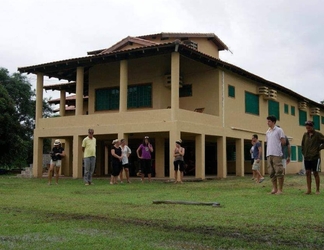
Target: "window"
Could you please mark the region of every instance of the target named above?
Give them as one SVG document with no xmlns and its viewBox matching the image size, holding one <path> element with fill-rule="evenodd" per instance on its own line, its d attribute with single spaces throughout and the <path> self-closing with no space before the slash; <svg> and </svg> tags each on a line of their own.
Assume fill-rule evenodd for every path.
<svg viewBox="0 0 324 250">
<path fill-rule="evenodd" d="M 295 107 L 293 106 L 291 106 L 291 115 L 295 116 Z"/>
<path fill-rule="evenodd" d="M 291 144 L 291 156 L 290 154 L 291 161 L 297 161 L 297 157 L 296 146 L 292 146 Z"/>
<path fill-rule="evenodd" d="M 276 117 L 278 121 L 279 119 L 280 121 L 280 113 L 279 106 L 279 102 L 273 101 L 274 100 L 269 100 L 268 103 L 268 114 L 269 116 L 272 115 Z"/>
<path fill-rule="evenodd" d="M 109 110 L 115 110 L 119 108 L 119 88 L 110 88 L 108 89 L 96 89 L 95 94 L 95 109 L 96 111 Z"/>
<path fill-rule="evenodd" d="M 301 146 L 296 147 L 298 148 L 298 162 L 302 162 L 303 160 L 302 150 Z"/>
<path fill-rule="evenodd" d="M 248 92 L 245 92 L 245 112 L 248 113 L 252 114 L 259 115 L 259 96 Z"/>
<path fill-rule="evenodd" d="M 146 84 L 144 85 L 128 86 L 128 99 L 127 104 L 128 102 L 128 108 L 150 107 L 152 106 L 152 88 L 151 84 Z"/>
<path fill-rule="evenodd" d="M 306 121 L 307 121 L 307 112 L 302 110 L 299 110 L 299 124 L 300 126 L 304 126 Z"/>
<path fill-rule="evenodd" d="M 324 116 L 321 116 L 321 124 L 324 124 Z"/>
<path fill-rule="evenodd" d="M 179 97 L 187 97 L 192 96 L 192 85 L 190 84 L 185 84 L 187 85 L 183 85 L 179 90 Z"/>
<path fill-rule="evenodd" d="M 289 114 L 289 105 L 288 104 L 284 104 L 284 112 L 285 114 Z"/>
<path fill-rule="evenodd" d="M 228 85 L 228 96 L 231 97 L 235 97 L 235 87 L 230 85 Z"/>
<path fill-rule="evenodd" d="M 320 116 L 313 116 L 314 127 L 316 130 L 320 130 Z"/>
</svg>

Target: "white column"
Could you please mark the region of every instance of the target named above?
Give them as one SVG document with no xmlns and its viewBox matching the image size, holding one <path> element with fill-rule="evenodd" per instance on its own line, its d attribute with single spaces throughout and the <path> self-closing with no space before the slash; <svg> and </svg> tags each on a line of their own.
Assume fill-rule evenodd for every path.
<svg viewBox="0 0 324 250">
<path fill-rule="evenodd" d="M 205 179 L 205 134 L 195 135 L 195 147 L 196 161 L 195 166 L 196 164 L 195 175 L 196 178 Z"/>
<path fill-rule="evenodd" d="M 34 177 L 41 178 L 43 173 L 43 140 L 44 139 L 40 138 L 34 134 L 34 139 L 33 141 L 34 145 L 33 152 L 34 156 L 33 159 L 33 175 Z"/>
<path fill-rule="evenodd" d="M 82 67 L 77 67 L 76 78 L 76 110 L 75 115 L 82 115 L 83 113 L 83 98 L 84 80 L 84 68 Z"/>
<path fill-rule="evenodd" d="M 176 115 L 178 111 L 179 107 L 179 88 L 180 68 L 180 56 L 178 52 L 173 52 L 171 55 L 171 120 L 177 120 Z"/>
<path fill-rule="evenodd" d="M 82 146 L 82 139 L 80 136 L 76 135 L 74 135 L 73 138 L 73 170 L 72 177 L 75 178 L 82 178 L 82 167 L 83 169 L 82 161 L 83 157 Z"/>
<path fill-rule="evenodd" d="M 65 116 L 65 112 L 66 96 L 66 92 L 65 90 L 61 90 L 60 93 L 60 115 L 61 117 Z"/>
<path fill-rule="evenodd" d="M 127 110 L 127 94 L 128 76 L 128 62 L 127 60 L 124 60 L 120 61 L 120 97 L 119 112 L 126 112 Z"/>
<path fill-rule="evenodd" d="M 43 109 L 43 87 L 44 77 L 43 73 L 37 73 L 37 78 L 36 95 L 36 105 L 35 122 L 35 127 L 37 128 L 39 124 L 39 119 L 43 118 L 42 117 Z"/>
<path fill-rule="evenodd" d="M 217 177 L 220 178 L 226 178 L 227 174 L 227 167 L 226 148 L 226 137 L 224 136 L 222 136 L 217 138 L 217 164 L 218 162 Z"/>
<path fill-rule="evenodd" d="M 244 139 L 236 139 L 236 176 L 244 176 Z"/>
</svg>

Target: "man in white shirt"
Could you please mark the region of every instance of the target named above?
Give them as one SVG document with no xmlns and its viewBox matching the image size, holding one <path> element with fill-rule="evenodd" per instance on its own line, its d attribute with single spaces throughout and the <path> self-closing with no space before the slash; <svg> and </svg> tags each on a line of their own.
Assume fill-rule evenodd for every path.
<svg viewBox="0 0 324 250">
<path fill-rule="evenodd" d="M 272 183 L 272 189 L 271 194 L 282 194 L 282 192 L 284 181 L 284 168 L 282 162 L 282 147 L 285 143 L 285 136 L 283 131 L 280 127 L 276 126 L 276 120 L 277 120 L 275 116 L 267 116 L 267 123 L 269 127 L 266 133 L 267 149 L 266 155 L 267 157 L 268 172 L 270 176 Z"/>
</svg>

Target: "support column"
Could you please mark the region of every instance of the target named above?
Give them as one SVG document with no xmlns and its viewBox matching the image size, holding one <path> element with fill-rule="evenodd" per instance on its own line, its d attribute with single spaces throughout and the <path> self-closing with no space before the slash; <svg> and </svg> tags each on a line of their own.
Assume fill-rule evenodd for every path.
<svg viewBox="0 0 324 250">
<path fill-rule="evenodd" d="M 61 117 L 65 116 L 65 112 L 66 96 L 66 92 L 65 90 L 61 90 L 60 93 L 60 115 Z"/>
<path fill-rule="evenodd" d="M 79 136 L 78 135 L 74 135 L 73 138 L 73 170 L 72 177 L 75 178 L 82 178 L 83 162 L 82 142 L 82 138 Z"/>
<path fill-rule="evenodd" d="M 33 156 L 34 154 L 33 161 L 33 176 L 37 178 L 41 178 L 43 173 L 43 139 L 38 137 L 34 134 L 33 149 Z"/>
<path fill-rule="evenodd" d="M 156 177 L 163 177 L 165 176 L 165 172 L 164 169 L 165 165 L 164 154 L 165 156 L 164 147 L 164 138 L 162 137 L 156 137 L 155 140 L 155 167 Z"/>
<path fill-rule="evenodd" d="M 244 139 L 236 139 L 236 176 L 244 176 Z"/>
<path fill-rule="evenodd" d="M 173 52 L 171 55 L 171 119 L 172 121 L 177 120 L 176 115 L 178 111 L 179 107 L 179 88 L 180 68 L 180 54 L 177 52 Z"/>
<path fill-rule="evenodd" d="M 37 73 L 37 78 L 36 95 L 36 105 L 35 122 L 35 127 L 38 128 L 39 123 L 39 119 L 43 118 L 42 117 L 43 107 L 43 87 L 44 77 L 43 73 Z"/>
<path fill-rule="evenodd" d="M 218 166 L 217 177 L 220 178 L 226 178 L 227 174 L 227 167 L 226 148 L 226 137 L 224 136 L 222 136 L 217 138 L 217 149 L 218 147 L 217 154 Z"/>
<path fill-rule="evenodd" d="M 82 115 L 83 113 L 83 98 L 84 80 L 84 68 L 82 67 L 77 67 L 76 78 L 76 108 L 75 115 Z"/>
<path fill-rule="evenodd" d="M 72 164 L 71 166 L 72 161 L 72 157 L 71 152 L 72 152 L 71 147 L 71 139 L 65 139 L 65 143 L 64 148 L 65 156 L 62 161 L 62 165 L 61 170 L 62 168 L 62 174 L 65 176 L 72 176 Z"/>
<path fill-rule="evenodd" d="M 205 179 L 205 135 L 203 134 L 199 135 L 196 135 L 195 138 L 195 152 L 196 156 L 195 171 L 195 176 L 196 178 Z"/>
<path fill-rule="evenodd" d="M 127 110 L 127 95 L 128 77 L 128 62 L 127 60 L 124 60 L 120 61 L 120 95 L 119 112 L 126 112 Z"/>
</svg>

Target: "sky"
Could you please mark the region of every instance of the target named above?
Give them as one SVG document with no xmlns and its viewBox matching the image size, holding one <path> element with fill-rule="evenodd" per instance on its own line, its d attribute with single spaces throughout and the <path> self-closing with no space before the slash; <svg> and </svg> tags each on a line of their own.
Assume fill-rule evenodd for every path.
<svg viewBox="0 0 324 250">
<path fill-rule="evenodd" d="M 214 33 L 229 47 L 230 51 L 221 51 L 220 59 L 244 69 L 263 78 L 281 85 L 316 102 L 324 100 L 324 31 L 324 5 L 321 0 L 213 0 L 69 0 L 0 0 L 0 67 L 8 69 L 10 73 L 17 72 L 17 68 L 61 60 L 86 56 L 86 52 L 110 47 L 127 36 L 138 36 L 163 32 Z M 59 92 L 48 91 L 43 97 L 59 98 Z M 58 83 L 58 79 L 45 77 L 44 84 L 53 84 Z M 35 86 L 36 76 L 30 73 L 27 79 Z"/>
</svg>

